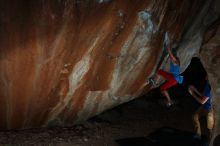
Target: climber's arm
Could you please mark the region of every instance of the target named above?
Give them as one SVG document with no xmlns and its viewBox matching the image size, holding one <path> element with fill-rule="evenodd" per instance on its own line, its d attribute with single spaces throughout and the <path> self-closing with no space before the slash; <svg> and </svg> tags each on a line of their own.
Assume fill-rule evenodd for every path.
<svg viewBox="0 0 220 146">
<path fill-rule="evenodd" d="M 178 58 L 174 56 L 171 50 L 171 47 L 169 47 L 167 48 L 168 52 L 168 53 L 172 62 L 175 64 L 178 64 L 179 66 L 180 63 L 178 59 L 176 59 Z"/>
<path fill-rule="evenodd" d="M 188 90 L 189 92 L 194 98 L 195 99 L 201 104 L 203 104 L 207 101 L 209 97 L 207 97 L 200 93 L 195 87 L 191 85 L 191 87 L 190 85 Z"/>
</svg>

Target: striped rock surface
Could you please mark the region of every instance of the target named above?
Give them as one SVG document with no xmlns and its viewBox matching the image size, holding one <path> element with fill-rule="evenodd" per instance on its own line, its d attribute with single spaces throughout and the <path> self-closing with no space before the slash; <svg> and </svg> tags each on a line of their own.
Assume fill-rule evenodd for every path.
<svg viewBox="0 0 220 146">
<path fill-rule="evenodd" d="M 165 39 L 165 33 L 169 32 L 170 38 L 181 42 L 178 53 L 182 61 L 182 71 L 186 68 L 189 63 L 191 58 L 200 48 L 202 41 L 203 30 L 215 20 L 208 21 L 209 23 L 205 24 L 201 23 L 204 18 L 210 10 L 211 0 L 205 0 L 100 0 L 11 0 L 0 0 L 0 129 L 20 129 L 38 127 L 42 127 L 50 125 L 70 125 L 87 119 L 108 109 L 138 97 L 142 91 L 142 87 L 148 77 L 152 75 L 161 60 L 161 56 Z"/>
</svg>

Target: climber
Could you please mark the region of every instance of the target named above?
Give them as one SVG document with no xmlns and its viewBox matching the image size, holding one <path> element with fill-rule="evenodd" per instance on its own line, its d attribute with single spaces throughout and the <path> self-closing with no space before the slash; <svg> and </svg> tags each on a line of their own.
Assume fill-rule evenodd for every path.
<svg viewBox="0 0 220 146">
<path fill-rule="evenodd" d="M 208 82 L 207 76 L 206 78 L 206 83 L 205 87 L 203 91 L 203 95 L 202 93 L 198 91 L 196 87 L 192 85 L 190 85 L 188 91 L 196 101 L 200 103 L 201 105 L 196 111 L 193 115 L 192 117 L 193 119 L 193 123 L 195 128 L 196 136 L 199 138 L 201 138 L 201 129 L 199 119 L 200 117 L 205 116 L 207 120 L 207 128 L 209 133 L 208 134 L 208 138 L 210 141 L 211 137 L 212 131 L 214 124 L 214 119 L 213 114 L 212 103 L 211 88 Z"/>
<path fill-rule="evenodd" d="M 159 69 L 154 77 L 149 80 L 151 82 L 152 86 L 152 87 L 156 87 L 161 76 L 166 79 L 166 81 L 161 87 L 160 85 L 160 90 L 162 94 L 166 97 L 167 101 L 166 105 L 168 106 L 166 107 L 170 107 L 173 103 L 167 90 L 177 84 L 182 84 L 183 80 L 183 76 L 180 75 L 180 61 L 178 57 L 172 52 L 171 47 L 168 47 L 167 50 L 169 55 L 170 61 L 170 72 L 167 72 L 163 70 Z"/>
</svg>

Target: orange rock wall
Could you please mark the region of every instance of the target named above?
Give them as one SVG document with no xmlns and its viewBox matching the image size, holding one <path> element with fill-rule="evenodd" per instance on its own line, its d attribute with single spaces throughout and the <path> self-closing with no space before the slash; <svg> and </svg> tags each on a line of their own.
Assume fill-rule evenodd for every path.
<svg viewBox="0 0 220 146">
<path fill-rule="evenodd" d="M 195 16 L 205 4 L 205 0 L 112 0 L 1 0 L 0 3 L 0 113 L 0 129 L 18 129 L 47 126 L 48 124 L 61 125 L 67 125 L 84 120 L 105 110 L 132 99 L 138 97 L 141 87 L 156 67 L 162 50 L 165 32 L 169 32 L 172 38 L 180 41 L 185 28 L 193 21 Z"/>
</svg>

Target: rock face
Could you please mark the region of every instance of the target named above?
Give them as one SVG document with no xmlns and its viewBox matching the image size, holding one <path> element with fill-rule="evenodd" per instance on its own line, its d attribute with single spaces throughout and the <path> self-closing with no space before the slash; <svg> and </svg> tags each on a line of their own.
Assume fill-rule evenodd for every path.
<svg viewBox="0 0 220 146">
<path fill-rule="evenodd" d="M 201 50 L 201 57 L 204 65 L 208 73 L 210 82 L 212 86 L 213 99 L 215 100 L 213 102 L 214 104 L 215 118 L 215 122 L 214 137 L 217 136 L 219 137 L 220 133 L 220 116 L 219 118 L 220 112 L 220 68 L 220 50 L 219 52 L 220 46 L 220 20 L 219 20 L 207 30 L 204 40 L 204 43 Z"/>
<path fill-rule="evenodd" d="M 120 0 L 46 0 L 1 0 L 0 5 L 0 121 L 0 129 L 18 129 L 47 126 L 48 124 L 59 125 L 67 125 L 82 121 L 101 112 L 137 97 L 141 92 L 141 88 L 147 78 L 151 76 L 159 66 L 167 64 L 163 57 L 163 47 L 165 40 L 165 32 L 169 32 L 171 38 L 176 40 L 181 43 L 178 52 L 182 61 L 182 71 L 186 68 L 190 61 L 191 57 L 197 53 L 200 48 L 204 31 L 218 17 L 212 18 L 210 12 L 212 1 L 208 0 L 147 0 L 128 1 Z M 201 23 L 206 18 L 210 18 L 207 24 Z"/>
</svg>

